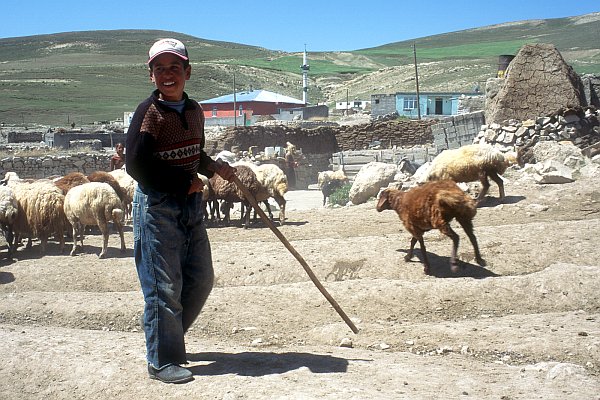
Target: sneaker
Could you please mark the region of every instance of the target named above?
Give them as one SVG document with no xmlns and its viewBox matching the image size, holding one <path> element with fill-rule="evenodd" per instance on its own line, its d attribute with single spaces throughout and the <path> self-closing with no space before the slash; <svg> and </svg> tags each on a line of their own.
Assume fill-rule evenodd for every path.
<svg viewBox="0 0 600 400">
<path fill-rule="evenodd" d="M 155 369 L 152 365 L 148 364 L 148 371 L 150 379 L 155 379 L 165 383 L 184 383 L 194 380 L 192 373 L 187 369 L 180 366 L 176 364 L 172 364 L 162 368 L 163 369 Z"/>
</svg>

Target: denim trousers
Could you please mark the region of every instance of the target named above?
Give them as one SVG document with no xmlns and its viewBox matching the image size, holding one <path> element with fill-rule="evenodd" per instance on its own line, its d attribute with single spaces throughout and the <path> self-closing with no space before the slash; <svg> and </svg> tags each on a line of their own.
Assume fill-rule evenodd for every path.
<svg viewBox="0 0 600 400">
<path fill-rule="evenodd" d="M 200 192 L 185 196 L 178 196 L 160 192 L 139 185 L 134 195 L 133 211 L 134 259 L 145 302 L 143 323 L 146 341 L 147 359 L 149 364 L 158 369 L 173 364 L 183 364 L 187 362 L 184 335 L 199 314 L 213 288 L 214 276 L 210 244 L 203 218 L 203 210 Z"/>
</svg>

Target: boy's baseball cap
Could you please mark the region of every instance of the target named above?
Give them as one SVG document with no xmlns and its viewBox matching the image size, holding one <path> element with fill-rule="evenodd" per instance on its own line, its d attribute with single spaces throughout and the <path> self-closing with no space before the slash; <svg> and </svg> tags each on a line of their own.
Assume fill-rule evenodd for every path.
<svg viewBox="0 0 600 400">
<path fill-rule="evenodd" d="M 170 38 L 161 39 L 154 43 L 149 51 L 149 55 L 148 64 L 152 63 L 152 60 L 161 54 L 166 53 L 171 53 L 177 56 L 186 61 L 189 60 L 187 50 L 184 44 L 180 41 L 176 39 Z"/>
</svg>

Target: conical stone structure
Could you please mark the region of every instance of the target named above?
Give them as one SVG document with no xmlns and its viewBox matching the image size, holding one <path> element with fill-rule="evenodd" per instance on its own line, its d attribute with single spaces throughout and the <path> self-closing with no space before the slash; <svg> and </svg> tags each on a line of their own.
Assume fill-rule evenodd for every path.
<svg viewBox="0 0 600 400">
<path fill-rule="evenodd" d="M 552 44 L 528 44 L 522 47 L 507 69 L 505 79 L 498 79 L 500 87 L 495 96 L 487 99 L 486 106 L 486 123 L 502 123 L 511 119 L 525 120 L 553 114 L 559 109 L 584 106 L 586 102 L 582 82 L 571 66 L 566 63 L 558 50 Z"/>
</svg>

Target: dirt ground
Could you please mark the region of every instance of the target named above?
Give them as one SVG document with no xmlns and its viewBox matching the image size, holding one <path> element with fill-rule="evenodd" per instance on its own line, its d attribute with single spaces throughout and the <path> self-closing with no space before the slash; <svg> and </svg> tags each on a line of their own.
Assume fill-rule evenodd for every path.
<svg viewBox="0 0 600 400">
<path fill-rule="evenodd" d="M 259 222 L 248 230 L 235 227 L 209 227 L 217 279 L 211 298 L 187 337 L 188 365 L 196 380 L 184 385 L 167 385 L 146 378 L 144 337 L 137 324 L 143 304 L 133 262 L 131 226 L 126 230 L 127 252 L 120 254 L 117 234 L 110 236 L 108 259 L 98 260 L 101 238 L 93 234 L 86 236 L 84 254 L 73 257 L 59 254 L 57 243 L 51 243 L 46 256 L 40 256 L 37 243 L 30 249 L 20 248 L 14 261 L 0 260 L 0 398 L 30 399 L 346 399 L 600 399 L 600 268 L 597 233 L 600 229 L 600 178 L 582 178 L 570 184 L 540 185 L 522 177 L 519 171 L 508 171 L 505 200 L 499 203 L 495 185 L 475 216 L 475 230 L 486 266 L 476 266 L 472 249 L 461 228 L 455 227 L 461 238 L 459 253 L 463 269 L 454 275 L 448 266 L 451 241 L 434 230 L 424 237 L 434 276 L 426 276 L 417 256 L 411 263 L 403 260 L 410 239 L 393 211 L 376 213 L 374 200 L 359 206 L 323 208 L 318 191 L 295 191 L 288 193 L 288 223 L 279 228 L 361 332 L 354 334 L 309 279 L 301 266 L 269 229 Z"/>
</svg>

